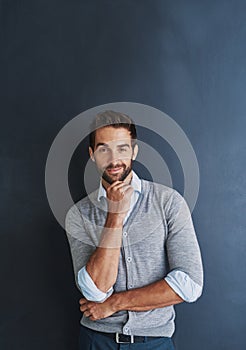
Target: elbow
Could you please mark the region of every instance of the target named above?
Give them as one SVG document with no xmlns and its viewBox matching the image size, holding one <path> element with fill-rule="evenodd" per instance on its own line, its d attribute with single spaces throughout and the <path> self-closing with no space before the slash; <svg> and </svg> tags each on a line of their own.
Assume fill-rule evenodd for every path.
<svg viewBox="0 0 246 350">
<path fill-rule="evenodd" d="M 81 291 L 84 297 L 89 301 L 98 302 L 98 303 L 103 302 L 109 297 L 107 295 L 102 297 L 103 296 L 94 295 L 89 292 L 85 289 L 81 288 Z"/>
<path fill-rule="evenodd" d="M 170 286 L 183 301 L 190 303 L 197 301 L 200 296 L 201 296 L 203 287 L 203 281 L 201 280 L 197 282 L 194 281 L 187 273 L 180 270 L 172 270 L 165 278 L 166 281 Z"/>
<path fill-rule="evenodd" d="M 82 293 L 87 300 L 97 302 L 102 302 L 106 300 L 113 292 L 113 288 L 112 287 L 108 290 L 105 292 L 99 289 L 86 271 L 85 267 L 83 267 L 78 273 L 78 285 Z"/>
<path fill-rule="evenodd" d="M 97 288 L 93 289 L 88 286 L 83 284 L 84 283 L 79 283 L 78 285 L 80 290 L 84 297 L 85 298 L 89 301 L 100 302 L 104 302 L 110 295 L 109 293 L 105 293 L 98 289 Z"/>
<path fill-rule="evenodd" d="M 197 290 L 193 290 L 191 294 L 189 296 L 185 301 L 189 303 L 193 303 L 197 301 L 201 296 L 202 294 L 203 286 L 198 286 L 200 287 L 195 289 Z"/>
</svg>

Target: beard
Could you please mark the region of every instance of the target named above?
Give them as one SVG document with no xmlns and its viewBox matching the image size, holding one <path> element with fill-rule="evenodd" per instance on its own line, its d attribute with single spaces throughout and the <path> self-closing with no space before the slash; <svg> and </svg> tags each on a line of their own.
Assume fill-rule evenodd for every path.
<svg viewBox="0 0 246 350">
<path fill-rule="evenodd" d="M 131 160 L 130 166 L 127 167 L 125 164 L 119 164 L 119 163 L 115 165 L 111 164 L 109 164 L 107 168 L 103 171 L 101 175 L 104 180 L 111 185 L 113 183 L 116 181 L 124 181 L 126 178 L 130 173 L 132 169 L 132 165 L 133 161 Z M 120 168 L 118 167 L 122 167 L 123 169 L 122 173 L 114 175 L 109 175 L 106 171 L 109 169 Z"/>
</svg>

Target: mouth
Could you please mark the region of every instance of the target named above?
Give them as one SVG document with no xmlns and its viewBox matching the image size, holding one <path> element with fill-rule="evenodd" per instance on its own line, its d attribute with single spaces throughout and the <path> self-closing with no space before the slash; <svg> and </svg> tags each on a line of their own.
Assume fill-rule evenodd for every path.
<svg viewBox="0 0 246 350">
<path fill-rule="evenodd" d="M 122 167 L 119 167 L 115 168 L 107 169 L 107 171 L 108 173 L 113 175 L 119 173 L 122 169 Z"/>
</svg>

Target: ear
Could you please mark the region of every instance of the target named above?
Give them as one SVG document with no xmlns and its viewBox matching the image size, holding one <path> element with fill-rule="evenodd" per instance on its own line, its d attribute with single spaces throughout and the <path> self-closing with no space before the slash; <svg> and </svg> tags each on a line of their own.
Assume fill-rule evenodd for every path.
<svg viewBox="0 0 246 350">
<path fill-rule="evenodd" d="M 92 161 L 95 162 L 94 153 L 91 147 L 89 147 L 89 154 Z"/>
<path fill-rule="evenodd" d="M 136 144 L 134 148 L 133 153 L 132 160 L 135 160 L 137 156 L 138 152 L 138 145 Z"/>
</svg>

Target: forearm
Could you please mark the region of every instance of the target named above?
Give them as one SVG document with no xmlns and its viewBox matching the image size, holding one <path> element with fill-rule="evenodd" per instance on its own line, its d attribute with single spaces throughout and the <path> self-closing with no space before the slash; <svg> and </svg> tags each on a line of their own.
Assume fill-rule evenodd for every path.
<svg viewBox="0 0 246 350">
<path fill-rule="evenodd" d="M 128 291 L 121 292 L 113 294 L 105 301 L 101 303 L 86 300 L 85 298 L 80 299 L 80 309 L 86 317 L 89 317 L 93 321 L 105 318 L 110 316 L 118 311 L 124 310 L 135 311 L 146 311 L 150 310 L 180 303 L 183 301 L 168 285 L 165 280 L 161 280 L 150 285 L 140 288 Z"/>
<path fill-rule="evenodd" d="M 176 304 L 183 302 L 183 299 L 178 296 L 165 280 L 161 280 L 151 284 L 147 286 L 127 291 L 116 293 L 109 298 L 107 302 L 111 302 L 116 311 L 126 310 L 133 311 L 147 311 L 152 309 L 164 307 Z"/>
<path fill-rule="evenodd" d="M 123 220 L 120 216 L 109 213 L 106 220 L 105 226 L 103 230 L 99 246 L 91 256 L 86 266 L 87 271 L 96 285 L 101 291 L 106 292 L 109 288 L 113 286 L 117 278 L 120 252 L 121 243 L 122 239 L 122 234 Z"/>
</svg>

